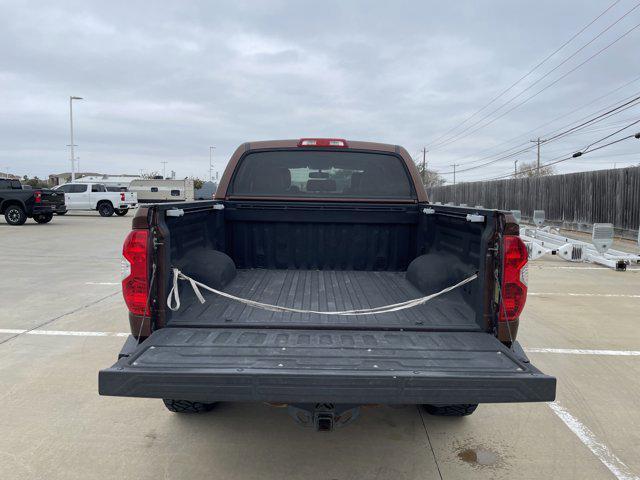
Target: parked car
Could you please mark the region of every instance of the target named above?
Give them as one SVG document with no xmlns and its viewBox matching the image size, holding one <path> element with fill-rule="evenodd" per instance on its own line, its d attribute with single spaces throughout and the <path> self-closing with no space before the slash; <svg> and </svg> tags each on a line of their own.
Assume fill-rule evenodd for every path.
<svg viewBox="0 0 640 480">
<path fill-rule="evenodd" d="M 183 201 L 194 201 L 194 181 L 190 179 L 179 180 L 158 178 L 160 179 L 147 179 L 133 180 L 128 187 L 129 191 L 137 193 L 137 197 L 140 203 L 153 203 Z"/>
<path fill-rule="evenodd" d="M 97 210 L 101 216 L 106 217 L 112 216 L 114 213 L 119 216 L 123 216 L 127 214 L 129 210 L 136 207 L 138 203 L 136 194 L 129 192 L 110 192 L 103 184 L 95 183 L 68 183 L 55 187 L 55 190 L 64 193 L 68 211 L 79 210 Z"/>
<path fill-rule="evenodd" d="M 325 431 L 356 417 L 359 404 L 421 404 L 434 415 L 459 416 L 471 414 L 480 403 L 553 401 L 557 380 L 533 367 L 515 338 L 527 293 L 527 250 L 511 212 L 430 204 L 412 157 L 404 148 L 394 145 L 336 139 L 306 139 L 246 143 L 236 150 L 225 171 L 213 201 L 149 205 L 139 208 L 122 251 L 129 268 L 122 285 L 132 331 L 115 364 L 99 373 L 99 392 L 104 395 L 161 398 L 172 412 L 204 412 L 220 401 L 285 403 L 296 421 Z"/>
<path fill-rule="evenodd" d="M 4 214 L 7 224 L 16 226 L 24 224 L 28 218 L 32 218 L 38 223 L 47 223 L 51 221 L 54 213 L 64 214 L 66 211 L 64 195 L 49 189 L 35 188 L 24 188 L 19 180 L 11 179 L 0 179 L 0 214 Z"/>
</svg>

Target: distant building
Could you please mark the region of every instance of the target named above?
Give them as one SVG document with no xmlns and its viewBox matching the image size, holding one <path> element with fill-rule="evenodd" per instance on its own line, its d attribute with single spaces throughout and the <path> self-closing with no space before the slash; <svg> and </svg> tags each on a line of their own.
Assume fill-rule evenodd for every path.
<svg viewBox="0 0 640 480">
<path fill-rule="evenodd" d="M 49 174 L 49 183 L 51 186 L 55 186 L 70 182 L 72 176 L 71 172 L 63 172 L 65 173 L 53 174 Z M 76 172 L 76 179 L 82 176 L 99 175 L 103 175 L 103 174 L 92 172 Z"/>
<path fill-rule="evenodd" d="M 139 175 L 132 175 L 122 174 L 112 175 L 94 172 L 77 172 L 75 176 L 75 181 L 81 183 L 101 183 L 108 187 L 127 188 L 132 181 L 140 178 Z M 64 172 L 59 174 L 53 174 L 49 175 L 49 185 L 54 186 L 71 182 L 71 172 Z"/>
<path fill-rule="evenodd" d="M 80 177 L 76 176 L 76 182 L 83 183 L 99 183 L 103 184 L 107 187 L 122 188 L 128 188 L 132 181 L 140 179 L 140 175 L 128 175 L 124 174 L 118 175 L 109 175 L 106 174 L 102 175 L 84 175 Z"/>
<path fill-rule="evenodd" d="M 20 177 L 9 173 L 1 172 L 0 173 L 0 178 L 7 179 L 20 179 Z"/>
</svg>

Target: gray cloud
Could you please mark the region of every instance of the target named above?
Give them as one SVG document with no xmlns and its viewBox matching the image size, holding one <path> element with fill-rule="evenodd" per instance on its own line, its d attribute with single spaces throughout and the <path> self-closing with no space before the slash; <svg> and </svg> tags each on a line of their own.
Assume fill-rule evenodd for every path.
<svg viewBox="0 0 640 480">
<path fill-rule="evenodd" d="M 15 173 L 43 176 L 68 169 L 68 95 L 80 95 L 87 99 L 74 105 L 76 138 L 82 169 L 114 173 L 159 170 L 162 159 L 180 175 L 208 175 L 208 145 L 216 145 L 216 168 L 221 171 L 234 147 L 247 140 L 312 136 L 334 136 L 399 143 L 414 152 L 474 112 L 607 7 L 607 2 L 537 2 L 535 10 L 523 2 L 437 2 L 121 2 L 2 2 L 0 10 L 0 170 L 7 166 Z M 578 107 L 640 74 L 633 48 L 638 42 L 640 29 L 549 90 L 478 133 L 429 154 L 431 165 L 447 172 L 449 164 L 470 162 L 471 156 Z M 561 171 L 596 168 L 639 161 L 637 144 L 622 144 L 601 157 L 561 165 Z M 556 78 L 639 21 L 640 14 L 635 12 L 548 79 Z M 558 56 L 558 62 L 633 5 L 624 0 Z M 604 131 L 589 133 L 544 147 L 545 158 L 575 150 Z M 640 89 L 640 82 L 545 129 L 553 129 Z M 514 165 L 511 160 L 459 176 L 467 181 L 511 171 Z M 638 117 L 632 109 L 615 120 Z M 522 155 L 521 160 L 533 159 L 533 152 Z M 550 61 L 539 74 L 556 65 Z"/>
</svg>

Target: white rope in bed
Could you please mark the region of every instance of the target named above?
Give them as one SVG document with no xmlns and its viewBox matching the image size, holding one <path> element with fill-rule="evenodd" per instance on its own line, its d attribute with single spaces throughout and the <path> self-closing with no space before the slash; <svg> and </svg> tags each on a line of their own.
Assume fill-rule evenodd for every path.
<svg viewBox="0 0 640 480">
<path fill-rule="evenodd" d="M 344 316 L 361 315 L 370 315 L 394 312 L 410 308 L 417 306 L 464 285 L 476 279 L 478 275 L 474 274 L 455 284 L 435 293 L 422 297 L 384 306 L 370 308 L 339 311 L 320 311 L 292 308 L 258 302 L 253 300 L 241 298 L 219 290 L 215 289 L 193 279 L 176 268 L 173 268 L 173 285 L 167 299 L 168 308 L 173 311 L 177 311 L 180 307 L 180 300 L 178 284 L 178 280 L 184 280 L 189 282 L 196 296 L 202 305 L 206 302 L 199 288 L 202 288 L 216 294 L 247 305 L 252 307 L 275 312 L 283 312 L 326 315 L 340 315 Z"/>
</svg>

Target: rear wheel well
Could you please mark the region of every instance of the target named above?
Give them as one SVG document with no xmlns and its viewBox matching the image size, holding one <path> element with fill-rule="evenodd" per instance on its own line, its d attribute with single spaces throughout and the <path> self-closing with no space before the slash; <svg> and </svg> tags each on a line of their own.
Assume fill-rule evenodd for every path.
<svg viewBox="0 0 640 480">
<path fill-rule="evenodd" d="M 113 206 L 112 202 L 109 200 L 102 200 L 98 201 L 98 202 L 96 206 L 96 210 L 97 209 L 101 206 L 99 205 L 105 204 L 105 203 L 110 205 Z"/>
<path fill-rule="evenodd" d="M 7 208 L 11 206 L 17 206 L 21 208 L 26 212 L 26 209 L 23 203 L 17 200 L 7 200 L 0 204 L 0 214 L 4 214 Z"/>
</svg>

